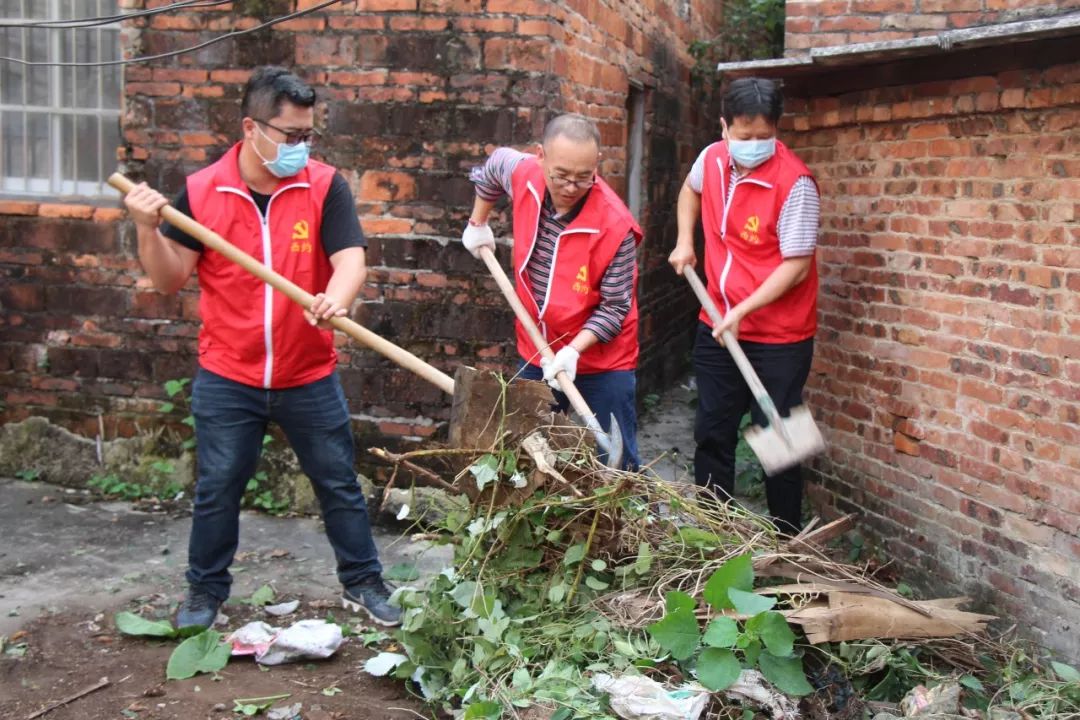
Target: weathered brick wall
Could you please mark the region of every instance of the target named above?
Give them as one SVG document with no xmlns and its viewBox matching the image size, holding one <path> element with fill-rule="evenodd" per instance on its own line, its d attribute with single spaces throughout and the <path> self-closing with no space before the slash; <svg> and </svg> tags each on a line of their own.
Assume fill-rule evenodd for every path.
<svg viewBox="0 0 1080 720">
<path fill-rule="evenodd" d="M 1080 65 L 1074 63 L 951 80 L 854 91 L 828 98 L 811 91 L 790 100 L 783 136 L 817 173 L 823 196 L 821 323 L 808 399 L 826 430 L 829 452 L 815 464 L 819 481 L 811 494 L 817 505 L 859 513 L 905 570 L 920 574 L 935 594 L 947 587 L 993 602 L 1010 623 L 1019 622 L 1047 645 L 1080 657 L 1076 627 L 1080 585 L 1076 561 L 1080 554 L 1080 132 Z M 835 78 L 821 77 L 801 87 L 836 87 Z M 856 68 L 848 76 L 871 74 Z M 1004 58 L 1011 48 L 993 50 Z"/>
<path fill-rule="evenodd" d="M 123 161 L 131 174 L 170 194 L 180 189 L 185 175 L 219 156 L 236 137 L 239 120 L 238 100 L 250 68 L 263 63 L 291 64 L 320 90 L 319 117 L 327 138 L 316 151 L 340 169 L 352 185 L 369 242 L 370 279 L 355 318 L 450 373 L 459 362 L 493 368 L 513 365 L 512 318 L 496 288 L 467 253 L 454 245 L 472 203 L 467 171 L 498 144 L 524 145 L 536 139 L 550 115 L 568 109 L 581 110 L 603 122 L 605 172 L 617 187 L 623 187 L 628 81 L 647 87 L 647 233 L 642 298 L 649 379 L 674 372 L 674 363 L 649 358 L 681 357 L 688 341 L 684 331 L 675 350 L 653 342 L 648 334 L 670 333 L 670 323 L 654 324 L 649 313 L 682 314 L 686 329 L 693 310 L 659 306 L 675 279 L 655 271 L 674 234 L 674 195 L 694 150 L 712 138 L 713 119 L 690 102 L 688 43 L 717 32 L 706 0 L 634 2 L 482 0 L 363 0 L 155 64 L 126 67 Z M 0 422 L 40 413 L 89 434 L 97 433 L 97 412 L 104 413 L 106 436 L 130 434 L 160 421 L 155 409 L 164 381 L 192 374 L 197 328 L 195 282 L 175 298 L 151 291 L 137 266 L 133 228 L 112 208 L 13 201 L 0 204 L 3 336 L 0 340 L 0 378 L 6 399 Z M 449 399 L 419 379 L 343 339 L 341 370 L 363 444 L 432 436 L 449 415 Z M 296 8 L 290 0 L 249 1 L 218 8 L 198 8 L 133 22 L 125 36 L 132 52 L 148 55 L 186 47 Z M 495 222 L 507 230 L 504 213 Z"/>
<path fill-rule="evenodd" d="M 1056 15 L 1080 9 L 1080 0 L 787 0 L 786 5 L 785 40 L 785 55 L 797 55 L 813 48 L 856 43 L 908 39 L 949 30 Z"/>
</svg>

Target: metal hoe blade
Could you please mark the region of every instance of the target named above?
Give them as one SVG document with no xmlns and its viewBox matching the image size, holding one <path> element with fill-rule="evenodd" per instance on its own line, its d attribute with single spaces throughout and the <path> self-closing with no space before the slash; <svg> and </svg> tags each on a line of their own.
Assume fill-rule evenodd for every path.
<svg viewBox="0 0 1080 720">
<path fill-rule="evenodd" d="M 591 431 L 601 452 L 606 455 L 605 465 L 615 469 L 622 469 L 622 463 L 624 451 L 624 443 L 621 428 L 614 414 L 610 414 L 610 429 L 607 433 L 603 430 L 594 416 L 584 417 L 574 413 L 577 420 Z"/>
<path fill-rule="evenodd" d="M 760 461 L 766 474 L 774 475 L 824 451 L 825 445 L 823 438 L 808 409 L 804 406 L 799 406 L 792 409 L 789 417 L 779 419 L 782 427 L 775 427 L 771 424 L 764 428 L 753 426 L 745 431 L 746 440 Z"/>
</svg>

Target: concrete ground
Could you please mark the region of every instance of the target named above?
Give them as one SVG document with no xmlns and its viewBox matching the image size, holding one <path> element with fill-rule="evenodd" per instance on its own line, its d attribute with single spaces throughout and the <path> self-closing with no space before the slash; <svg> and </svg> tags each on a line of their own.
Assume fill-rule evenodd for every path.
<svg viewBox="0 0 1080 720">
<path fill-rule="evenodd" d="M 132 598 L 155 593 L 166 593 L 179 598 L 183 595 L 190 517 L 176 518 L 167 514 L 139 512 L 126 502 L 74 504 L 82 495 L 44 484 L 1 479 L 0 490 L 0 635 L 10 634 L 41 613 L 118 606 Z M 316 518 L 278 518 L 246 511 L 241 515 L 241 542 L 234 568 L 233 597 L 247 596 L 264 584 L 272 584 L 280 595 L 289 591 L 334 600 L 339 592 L 331 549 Z M 450 549 L 413 542 L 392 532 L 376 528 L 376 539 L 385 568 L 401 562 L 413 562 L 424 575 L 435 574 L 450 562 Z"/>
<path fill-rule="evenodd" d="M 692 376 L 688 376 L 675 384 L 661 396 L 654 396 L 655 402 L 646 402 L 646 408 L 639 419 L 638 445 L 643 464 L 664 480 L 676 482 L 693 482 L 692 467 L 695 445 L 693 435 L 695 389 Z"/>
</svg>

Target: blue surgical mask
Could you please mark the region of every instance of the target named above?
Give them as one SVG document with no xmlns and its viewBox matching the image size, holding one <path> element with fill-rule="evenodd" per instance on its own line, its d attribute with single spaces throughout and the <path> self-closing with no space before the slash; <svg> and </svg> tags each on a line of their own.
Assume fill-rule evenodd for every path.
<svg viewBox="0 0 1080 720">
<path fill-rule="evenodd" d="M 270 173 L 279 178 L 286 178 L 294 176 L 306 167 L 309 157 L 309 145 L 305 142 L 300 142 L 294 145 L 283 143 L 276 143 L 277 151 L 276 159 L 268 160 L 263 157 L 254 144 L 255 152 L 262 160 L 264 165 Z M 259 132 L 269 139 L 263 131 L 256 125 Z"/>
<path fill-rule="evenodd" d="M 745 140 L 734 140 L 730 139 L 727 141 L 730 155 L 738 165 L 750 169 L 757 167 L 772 157 L 776 151 L 776 137 L 767 139 Z"/>
</svg>

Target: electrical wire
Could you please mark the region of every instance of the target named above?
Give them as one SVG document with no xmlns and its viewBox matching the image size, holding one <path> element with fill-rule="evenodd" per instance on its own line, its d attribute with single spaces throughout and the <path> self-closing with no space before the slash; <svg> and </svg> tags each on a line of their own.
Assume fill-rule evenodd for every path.
<svg viewBox="0 0 1080 720">
<path fill-rule="evenodd" d="M 157 60 L 181 55 L 196 51 L 231 38 L 249 34 L 265 28 L 319 11 L 328 7 L 346 1 L 344 0 L 327 0 L 320 4 L 267 21 L 253 27 L 241 30 L 235 30 L 194 45 L 176 50 L 157 54 L 116 60 L 93 62 L 69 62 L 29 61 L 19 58 L 0 56 L 0 62 L 10 62 L 26 66 L 45 67 L 100 67 L 132 64 Z"/>
<path fill-rule="evenodd" d="M 233 0 L 181 0 L 168 5 L 126 13 L 107 16 L 59 20 L 0 20 L 0 28 L 21 28 L 55 30 L 87 28 L 121 22 L 135 18 L 151 16 L 176 10 L 206 7 L 211 7 L 227 4 Z"/>
</svg>

